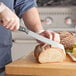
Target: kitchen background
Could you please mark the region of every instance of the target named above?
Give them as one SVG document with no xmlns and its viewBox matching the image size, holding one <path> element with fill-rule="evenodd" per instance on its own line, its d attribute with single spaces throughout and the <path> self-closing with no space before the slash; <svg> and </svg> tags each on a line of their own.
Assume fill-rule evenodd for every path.
<svg viewBox="0 0 76 76">
<path fill-rule="evenodd" d="M 41 21 L 44 28 L 45 29 L 56 31 L 60 31 L 62 30 L 76 32 L 76 0 L 37 0 L 38 8 L 38 9 L 40 16 Z M 12 42 L 13 40 L 12 55 L 13 61 L 17 59 L 23 57 L 21 56 L 25 56 L 34 50 L 34 49 L 37 44 L 37 43 L 34 38 L 30 37 L 24 33 L 23 32 L 15 31 L 17 32 L 12 32 Z M 22 20 L 20 20 L 20 22 L 21 26 L 25 26 Z"/>
</svg>

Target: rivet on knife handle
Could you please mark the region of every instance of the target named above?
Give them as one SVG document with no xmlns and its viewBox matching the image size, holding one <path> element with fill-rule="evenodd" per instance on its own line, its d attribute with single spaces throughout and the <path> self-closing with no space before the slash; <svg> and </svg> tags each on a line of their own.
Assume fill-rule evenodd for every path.
<svg viewBox="0 0 76 76">
<path fill-rule="evenodd" d="M 21 26 L 20 26 L 18 30 L 21 31 L 26 32 L 28 35 L 29 30 L 28 29 Z"/>
</svg>

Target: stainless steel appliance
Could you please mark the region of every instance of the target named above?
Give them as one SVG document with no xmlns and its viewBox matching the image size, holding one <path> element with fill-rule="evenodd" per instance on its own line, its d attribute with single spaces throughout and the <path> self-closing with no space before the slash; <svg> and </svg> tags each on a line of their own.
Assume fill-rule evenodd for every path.
<svg viewBox="0 0 76 76">
<path fill-rule="evenodd" d="M 55 31 L 60 30 L 64 30 L 71 31 L 75 32 L 76 30 L 75 26 L 76 28 L 76 6 L 62 7 L 58 7 L 60 6 L 56 7 L 45 7 L 39 8 L 41 20 L 42 21 L 42 25 L 43 25 L 45 29 L 50 29 Z"/>
</svg>

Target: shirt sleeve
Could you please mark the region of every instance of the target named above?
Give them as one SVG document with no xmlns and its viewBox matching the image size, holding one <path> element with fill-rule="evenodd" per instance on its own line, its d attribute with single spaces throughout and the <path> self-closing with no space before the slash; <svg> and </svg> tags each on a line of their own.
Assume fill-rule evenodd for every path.
<svg viewBox="0 0 76 76">
<path fill-rule="evenodd" d="M 14 7 L 16 13 L 20 18 L 22 14 L 28 10 L 33 7 L 37 7 L 36 0 L 15 0 Z"/>
</svg>

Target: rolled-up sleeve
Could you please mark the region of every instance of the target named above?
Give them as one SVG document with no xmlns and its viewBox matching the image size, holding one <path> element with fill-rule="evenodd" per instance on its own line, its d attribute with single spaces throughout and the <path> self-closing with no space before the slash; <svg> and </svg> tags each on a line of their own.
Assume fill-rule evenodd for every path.
<svg viewBox="0 0 76 76">
<path fill-rule="evenodd" d="M 20 18 L 22 14 L 28 10 L 33 7 L 37 7 L 36 0 L 15 0 L 14 8 L 16 13 Z"/>
</svg>

